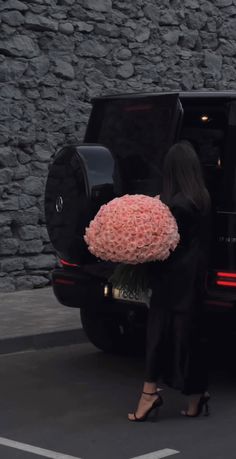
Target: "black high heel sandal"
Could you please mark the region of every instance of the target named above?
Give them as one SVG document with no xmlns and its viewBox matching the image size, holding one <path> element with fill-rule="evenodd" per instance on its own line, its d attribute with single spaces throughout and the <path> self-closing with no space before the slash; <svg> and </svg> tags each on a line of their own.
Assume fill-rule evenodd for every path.
<svg viewBox="0 0 236 459">
<path fill-rule="evenodd" d="M 128 420 L 131 422 L 142 422 L 146 421 L 151 412 L 163 405 L 163 403 L 164 403 L 162 398 L 158 391 L 152 393 L 148 393 L 143 391 L 142 393 L 146 395 L 154 396 L 155 395 L 159 397 L 157 398 L 156 398 L 151 406 L 143 416 L 139 417 L 136 416 L 136 412 L 133 413 L 134 419 L 130 419 L 128 416 Z"/>
<path fill-rule="evenodd" d="M 209 407 L 208 403 L 210 399 L 210 394 L 206 395 L 205 394 L 201 396 L 197 406 L 197 410 L 195 414 L 188 414 L 188 412 L 187 411 L 183 411 L 180 413 L 184 416 L 189 417 L 198 417 L 203 412 L 204 417 L 205 416 L 209 416 Z"/>
</svg>

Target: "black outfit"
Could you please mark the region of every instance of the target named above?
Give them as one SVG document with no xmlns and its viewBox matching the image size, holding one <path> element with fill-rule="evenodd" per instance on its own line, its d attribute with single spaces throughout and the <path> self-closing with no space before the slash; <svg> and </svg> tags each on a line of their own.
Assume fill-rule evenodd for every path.
<svg viewBox="0 0 236 459">
<path fill-rule="evenodd" d="M 207 375 L 207 358 L 206 319 L 204 313 L 204 295 L 209 243 L 209 215 L 203 215 L 182 193 L 178 193 L 168 205 L 177 222 L 180 235 L 180 242 L 177 248 L 166 261 L 153 264 L 151 270 L 151 284 L 153 290 L 150 307 L 147 331 L 146 381 L 155 382 L 160 377 L 170 386 L 181 390 L 185 394 L 199 394 L 205 392 L 208 384 Z"/>
</svg>

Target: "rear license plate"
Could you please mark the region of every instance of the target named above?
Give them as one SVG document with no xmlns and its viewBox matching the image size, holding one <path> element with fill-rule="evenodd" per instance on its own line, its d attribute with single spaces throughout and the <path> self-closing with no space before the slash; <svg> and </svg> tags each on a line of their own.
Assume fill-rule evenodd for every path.
<svg viewBox="0 0 236 459">
<path fill-rule="evenodd" d="M 152 292 L 150 289 L 146 292 L 134 293 L 132 293 L 127 290 L 119 288 L 113 288 L 112 291 L 112 295 L 114 299 L 122 301 L 138 303 L 143 303 L 149 306 L 151 296 Z"/>
</svg>

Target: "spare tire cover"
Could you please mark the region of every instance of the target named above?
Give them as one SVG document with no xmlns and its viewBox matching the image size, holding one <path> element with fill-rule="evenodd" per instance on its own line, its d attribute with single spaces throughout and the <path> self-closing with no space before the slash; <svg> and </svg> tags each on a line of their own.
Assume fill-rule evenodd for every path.
<svg viewBox="0 0 236 459">
<path fill-rule="evenodd" d="M 114 165 L 113 157 L 108 149 L 102 146 L 96 145 L 84 145 L 80 146 L 69 146 L 64 148 L 58 153 L 50 167 L 45 192 L 45 215 L 47 228 L 51 243 L 60 257 L 69 262 L 79 263 L 87 261 L 93 256 L 89 254 L 83 237 L 85 232 L 86 227 L 97 212 L 102 204 L 106 203 L 114 197 L 113 175 Z"/>
</svg>

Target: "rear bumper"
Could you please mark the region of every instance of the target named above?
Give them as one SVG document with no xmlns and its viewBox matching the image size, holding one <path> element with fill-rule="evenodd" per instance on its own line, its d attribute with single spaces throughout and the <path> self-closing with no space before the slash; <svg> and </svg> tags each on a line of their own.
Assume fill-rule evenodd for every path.
<svg viewBox="0 0 236 459">
<path fill-rule="evenodd" d="M 62 268 L 57 268 L 52 273 L 52 285 L 54 293 L 56 297 L 60 303 L 66 306 L 80 308 L 91 306 L 92 307 L 94 303 L 98 304 L 99 302 L 103 300 L 104 294 L 104 282 L 100 279 L 94 278 L 81 272 L 69 270 L 66 270 Z"/>
<path fill-rule="evenodd" d="M 78 270 L 58 268 L 52 272 L 52 285 L 54 293 L 59 302 L 65 306 L 79 308 L 100 308 L 115 311 L 120 311 L 130 309 L 134 310 L 147 309 L 147 304 L 131 301 L 116 300 L 112 296 L 109 288 L 107 293 L 108 282 L 104 277 L 103 279 L 90 275 Z"/>
<path fill-rule="evenodd" d="M 133 302 L 116 300 L 111 297 L 111 295 L 105 296 L 104 290 L 107 285 L 107 280 L 104 278 L 99 278 L 83 272 L 81 269 L 76 270 L 70 269 L 57 268 L 52 273 L 52 285 L 54 293 L 59 302 L 65 306 L 79 308 L 88 308 L 99 307 L 120 310 L 129 307 L 134 310 L 142 307 L 146 308 L 146 304 Z M 236 289 L 232 292 L 222 289 L 209 289 L 206 302 L 210 309 L 221 308 L 231 308 L 235 306 L 236 302 Z"/>
</svg>

